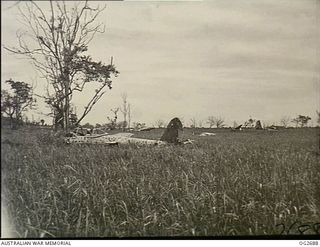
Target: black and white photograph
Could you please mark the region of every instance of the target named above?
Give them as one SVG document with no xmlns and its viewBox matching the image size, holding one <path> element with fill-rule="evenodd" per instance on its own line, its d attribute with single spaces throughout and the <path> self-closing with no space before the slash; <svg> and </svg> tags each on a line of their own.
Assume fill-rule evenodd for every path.
<svg viewBox="0 0 320 247">
<path fill-rule="evenodd" d="M 297 238 L 314 239 L 320 232 L 320 0 L 247 0 L 159 1 L 29 1 L 1 1 L 1 239 L 182 239 Z M 318 245 L 317 241 L 312 242 L 299 245 Z"/>
</svg>

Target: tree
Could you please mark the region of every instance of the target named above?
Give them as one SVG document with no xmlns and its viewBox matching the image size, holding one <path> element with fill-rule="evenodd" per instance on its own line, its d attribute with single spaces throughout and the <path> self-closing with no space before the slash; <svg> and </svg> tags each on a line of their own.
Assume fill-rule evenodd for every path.
<svg viewBox="0 0 320 247">
<path fill-rule="evenodd" d="M 209 116 L 207 122 L 208 123 L 210 128 L 213 128 L 211 127 L 216 126 L 216 128 L 221 128 L 225 126 L 224 121 L 224 119 L 222 117 L 218 116 L 219 117 Z"/>
<path fill-rule="evenodd" d="M 120 108 L 120 109 L 123 114 L 123 120 L 122 127 L 124 131 L 128 125 L 129 127 L 127 116 L 128 118 L 130 117 L 131 119 L 130 105 L 127 101 L 127 93 L 123 93 L 121 96 L 123 104 L 122 103 L 122 108 Z"/>
<path fill-rule="evenodd" d="M 283 116 L 280 121 L 280 122 L 282 125 L 282 126 L 286 128 L 290 122 L 291 120 L 292 119 L 288 116 Z"/>
<path fill-rule="evenodd" d="M 109 129 L 113 130 L 114 129 L 117 127 L 117 121 L 119 108 L 115 108 L 110 110 L 114 115 L 113 119 L 108 116 L 107 117 L 107 118 L 109 121 L 108 125 L 107 123 Z"/>
<path fill-rule="evenodd" d="M 198 123 L 199 128 L 202 128 L 203 126 L 203 120 L 199 120 Z"/>
<path fill-rule="evenodd" d="M 161 119 L 159 119 L 155 121 L 155 126 L 159 128 L 165 127 L 165 122 Z"/>
<path fill-rule="evenodd" d="M 197 124 L 197 122 L 195 118 L 196 117 L 194 117 L 190 119 L 190 124 L 191 122 L 190 127 L 192 128 L 196 128 Z"/>
<path fill-rule="evenodd" d="M 215 117 L 213 116 L 209 116 L 207 120 L 208 125 L 209 123 L 209 128 L 212 128 L 215 124 Z"/>
<path fill-rule="evenodd" d="M 304 127 L 307 126 L 309 120 L 310 120 L 312 119 L 308 116 L 298 115 L 299 116 L 295 118 L 291 121 L 294 122 L 296 125 L 296 127 L 300 125 L 300 127 Z"/>
<path fill-rule="evenodd" d="M 49 12 L 44 12 L 37 2 L 31 0 L 26 2 L 21 1 L 18 6 L 21 20 L 28 28 L 27 32 L 23 33 L 17 33 L 18 47 L 5 47 L 5 49 L 15 54 L 22 55 L 30 59 L 34 66 L 42 75 L 46 79 L 47 85 L 46 95 L 40 95 L 50 107 L 53 113 L 54 123 L 62 126 L 68 132 L 70 125 L 70 105 L 73 97 L 76 92 L 83 92 L 87 85 L 96 88 L 94 93 L 77 120 L 76 125 L 80 123 L 104 94 L 106 87 L 112 89 L 111 75 L 117 76 L 118 72 L 112 62 L 112 58 L 110 64 L 106 65 L 101 62 L 93 61 L 92 57 L 86 54 L 88 46 L 96 34 L 105 32 L 103 23 L 95 24 L 97 17 L 105 8 L 91 8 L 87 2 L 68 3 L 60 1 L 50 1 Z M 73 4 L 72 8 L 69 8 L 69 4 Z"/>
<path fill-rule="evenodd" d="M 11 128 L 16 128 L 21 121 L 22 123 L 22 112 L 26 111 L 28 108 L 32 108 L 35 104 L 36 101 L 33 97 L 33 88 L 28 84 L 22 81 L 14 81 L 10 79 L 4 82 L 10 85 L 10 90 L 1 90 L 1 114 L 6 114 L 10 119 L 10 124 Z"/>
<path fill-rule="evenodd" d="M 131 120 L 132 116 L 131 111 L 131 104 L 128 104 L 128 127 L 130 130 L 131 126 Z"/>
<path fill-rule="evenodd" d="M 320 124 L 320 111 L 316 111 L 317 115 L 317 121 L 319 127 Z"/>
<path fill-rule="evenodd" d="M 136 130 L 138 130 L 142 128 L 145 128 L 146 126 L 146 124 L 144 123 L 134 122 L 133 124 L 133 128 Z"/>
<path fill-rule="evenodd" d="M 68 118 L 70 118 L 69 122 L 70 120 L 70 125 L 73 127 L 77 127 L 78 118 L 76 114 L 77 113 L 70 113 L 70 117 Z"/>
<path fill-rule="evenodd" d="M 233 128 L 237 128 L 239 126 L 237 122 L 235 121 L 233 121 Z"/>
</svg>

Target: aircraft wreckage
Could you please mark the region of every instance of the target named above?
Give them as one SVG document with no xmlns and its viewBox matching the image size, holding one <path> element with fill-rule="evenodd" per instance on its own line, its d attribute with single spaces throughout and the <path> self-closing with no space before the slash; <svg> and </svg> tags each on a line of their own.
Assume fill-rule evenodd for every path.
<svg viewBox="0 0 320 247">
<path fill-rule="evenodd" d="M 76 133 L 72 132 L 65 138 L 65 142 L 68 144 L 78 143 L 76 144 L 103 144 L 112 145 L 127 144 L 150 145 L 165 145 L 170 143 L 175 144 L 191 144 L 194 142 L 189 139 L 182 141 L 178 140 L 178 131 L 183 130 L 182 122 L 177 118 L 173 118 L 170 122 L 160 140 L 154 140 L 139 138 L 131 137 L 135 134 L 129 133 L 120 133 L 109 135 L 111 134 L 106 133 L 98 135 L 88 135 L 80 136 Z"/>
</svg>

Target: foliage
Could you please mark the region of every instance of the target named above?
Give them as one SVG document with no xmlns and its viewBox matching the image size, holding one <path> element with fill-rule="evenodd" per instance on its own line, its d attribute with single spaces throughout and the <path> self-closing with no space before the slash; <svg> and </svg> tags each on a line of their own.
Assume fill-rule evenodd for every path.
<svg viewBox="0 0 320 247">
<path fill-rule="evenodd" d="M 4 47 L 9 51 L 15 54 L 22 55 L 30 59 L 35 67 L 43 76 L 47 81 L 47 90 L 46 95 L 40 95 L 50 107 L 53 113 L 55 125 L 60 125 L 65 129 L 69 129 L 70 109 L 73 95 L 77 92 L 83 92 L 86 86 L 96 87 L 94 94 L 87 104 L 74 125 L 79 124 L 87 114 L 91 111 L 93 107 L 105 93 L 104 88 L 112 88 L 111 75 L 117 76 L 118 72 L 113 64 L 105 64 L 100 61 L 96 62 L 87 53 L 89 44 L 96 34 L 104 32 L 103 24 L 95 24 L 98 16 L 104 9 L 90 7 L 87 1 L 83 2 L 73 3 L 73 8 L 68 8 L 69 5 L 63 1 L 50 1 L 50 12 L 44 12 L 35 0 L 19 4 L 20 14 L 22 21 L 28 28 L 28 35 L 21 33 L 17 33 L 18 43 L 18 47 Z"/>
<path fill-rule="evenodd" d="M 9 79 L 4 82 L 10 85 L 10 90 L 6 90 L 2 89 L 1 92 L 1 114 L 6 114 L 10 119 L 11 124 L 11 128 L 15 128 L 22 120 L 22 112 L 26 110 L 35 106 L 35 100 L 33 97 L 33 88 L 28 84 L 22 81 L 16 81 Z"/>
<path fill-rule="evenodd" d="M 302 127 L 307 126 L 309 120 L 310 120 L 312 119 L 308 116 L 300 115 L 297 115 L 299 116 L 295 118 L 291 121 L 293 122 L 297 125 L 295 126 L 299 126 Z"/>
</svg>

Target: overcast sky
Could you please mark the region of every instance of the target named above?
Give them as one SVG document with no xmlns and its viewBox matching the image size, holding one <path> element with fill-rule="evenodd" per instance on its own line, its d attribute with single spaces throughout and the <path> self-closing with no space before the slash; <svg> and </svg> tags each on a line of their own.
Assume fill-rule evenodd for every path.
<svg viewBox="0 0 320 247">
<path fill-rule="evenodd" d="M 89 47 L 89 53 L 97 60 L 109 62 L 110 56 L 114 56 L 114 62 L 120 72 L 120 76 L 113 80 L 113 90 L 109 90 L 83 122 L 105 123 L 107 115 L 111 116 L 110 109 L 121 105 L 121 94 L 126 92 L 132 107 L 132 122 L 144 122 L 151 126 L 158 118 L 167 121 L 176 116 L 184 119 L 185 124 L 190 124 L 190 118 L 194 117 L 205 122 L 208 116 L 222 116 L 230 126 L 234 120 L 240 123 L 251 117 L 270 123 L 277 123 L 283 115 L 294 117 L 299 114 L 309 115 L 316 124 L 316 110 L 320 110 L 320 2 L 316 0 L 250 0 L 220 0 L 218 1 L 181 1 L 169 2 L 141 1 L 107 2 L 107 7 L 99 19 L 106 24 L 106 32 L 96 36 Z M 2 50 L 2 82 L 6 79 L 23 80 L 27 82 L 37 81 L 37 93 L 43 92 L 44 84 L 27 60 L 22 60 Z M 2 2 L 2 45 L 16 45 L 15 31 L 24 28 L 18 21 L 17 10 L 13 2 Z M 75 104 L 79 113 L 93 90 L 89 91 L 83 95 L 75 97 Z M 49 111 L 40 105 L 39 111 Z M 34 118 L 44 118 L 34 113 Z"/>
</svg>

